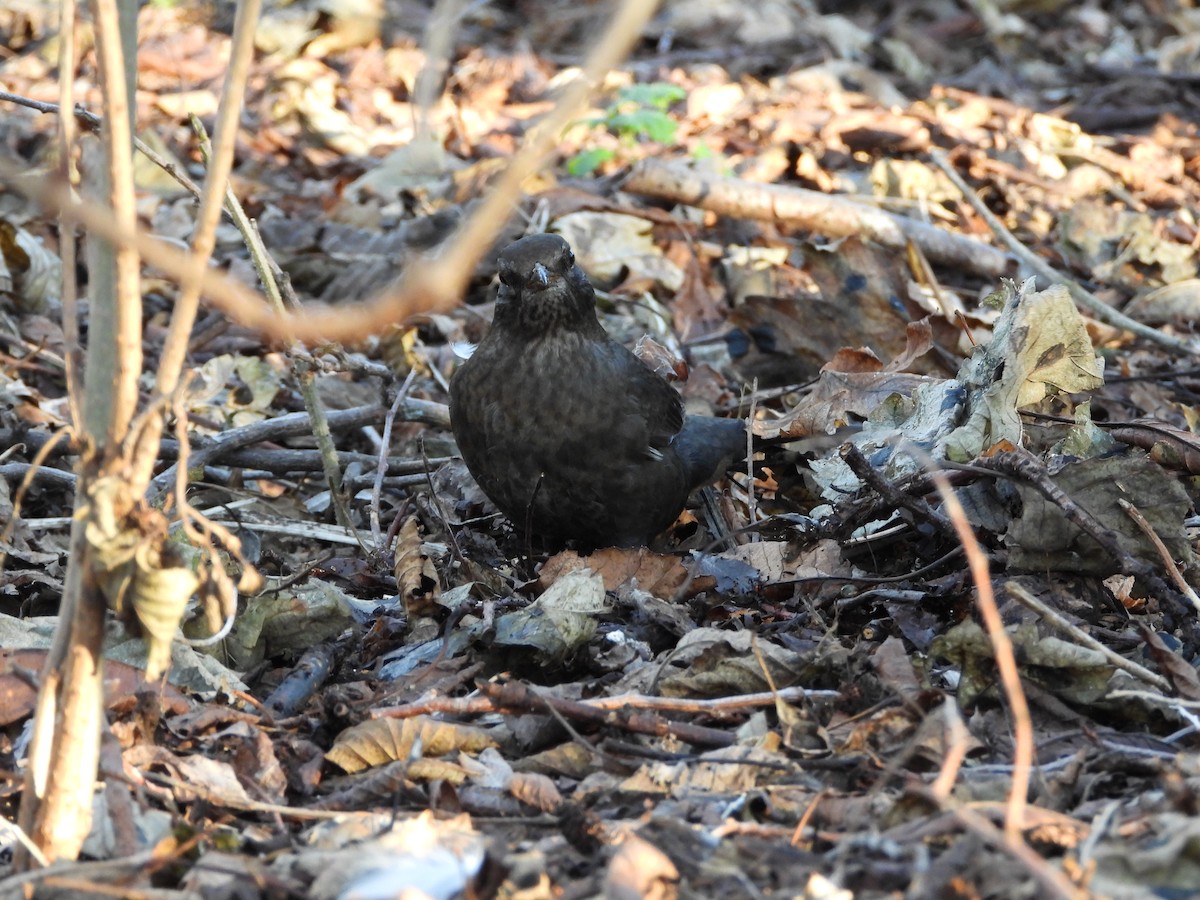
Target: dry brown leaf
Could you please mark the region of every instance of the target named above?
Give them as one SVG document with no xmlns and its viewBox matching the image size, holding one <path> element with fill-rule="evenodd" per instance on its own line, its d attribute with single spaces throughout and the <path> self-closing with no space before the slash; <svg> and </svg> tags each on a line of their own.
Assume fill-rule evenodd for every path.
<svg viewBox="0 0 1200 900">
<path fill-rule="evenodd" d="M 664 853 L 642 838 L 629 834 L 624 840 L 611 860 L 605 879 L 603 896 L 608 900 L 665 900 L 676 895 L 676 883 L 679 879 L 679 872 L 669 858 Z"/>
<path fill-rule="evenodd" d="M 668 246 L 667 257 L 682 269 L 684 276 L 683 282 L 674 297 L 672 305 L 674 326 L 682 341 L 687 341 L 710 333 L 723 323 L 726 307 L 705 276 L 706 267 L 702 268 L 690 243 L 681 241 L 674 241 Z"/>
<path fill-rule="evenodd" d="M 669 381 L 686 381 L 688 377 L 688 366 L 685 360 L 675 354 L 669 349 L 648 335 L 643 335 L 637 342 L 633 350 L 634 354 L 661 377 Z"/>
<path fill-rule="evenodd" d="M 508 785 L 509 792 L 524 803 L 541 811 L 551 813 L 556 811 L 564 801 L 553 781 L 548 776 L 537 773 L 526 772 L 513 774 Z"/>
<path fill-rule="evenodd" d="M 415 782 L 445 781 L 455 785 L 464 784 L 469 777 L 469 773 L 465 768 L 450 760 L 438 758 L 421 758 L 412 761 L 404 770 L 404 777 Z"/>
<path fill-rule="evenodd" d="M 495 741 L 481 729 L 437 720 L 426 715 L 403 720 L 389 719 L 369 720 L 347 729 L 340 734 L 326 755 L 327 759 L 350 773 L 361 771 L 370 767 L 408 758 L 415 753 L 420 756 L 442 756 L 455 751 L 477 753 L 485 748 L 496 746 Z"/>
<path fill-rule="evenodd" d="M 543 591 L 566 574 L 585 568 L 602 577 L 605 591 L 615 591 L 636 579 L 638 588 L 660 597 L 670 597 L 687 580 L 688 574 L 676 556 L 655 553 L 647 549 L 604 548 L 584 558 L 574 551 L 564 551 L 550 558 L 539 572 L 538 588 Z"/>
<path fill-rule="evenodd" d="M 39 313 L 47 311 L 60 298 L 61 262 L 57 256 L 45 248 L 41 240 L 6 219 L 0 219 L 0 295 L 10 296 L 17 311 L 25 313 Z"/>
<path fill-rule="evenodd" d="M 440 592 L 440 585 L 436 568 L 424 551 L 417 517 L 413 515 L 402 525 L 396 538 L 394 571 L 398 592 L 405 610 L 412 619 L 428 616 L 434 612 Z"/>
<path fill-rule="evenodd" d="M 915 702 L 921 690 L 921 686 L 911 660 L 905 650 L 903 641 L 893 636 L 889 636 L 880 645 L 873 655 L 872 661 L 884 684 L 907 702 Z"/>
<path fill-rule="evenodd" d="M 1139 624 L 1139 631 L 1160 671 L 1164 673 L 1182 698 L 1192 701 L 1200 700 L 1200 679 L 1194 666 L 1170 648 L 1156 632 Z"/>
</svg>

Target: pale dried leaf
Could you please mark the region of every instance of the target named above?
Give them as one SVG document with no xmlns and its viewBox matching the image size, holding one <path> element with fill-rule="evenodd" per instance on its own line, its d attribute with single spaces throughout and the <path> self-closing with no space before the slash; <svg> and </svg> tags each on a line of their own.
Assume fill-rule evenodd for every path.
<svg viewBox="0 0 1200 900">
<path fill-rule="evenodd" d="M 347 729 L 340 734 L 325 757 L 349 772 L 357 772 L 370 767 L 408 758 L 413 755 L 435 757 L 458 751 L 477 753 L 485 748 L 495 746 L 495 741 L 480 729 L 437 720 L 425 715 L 403 720 L 389 719 L 369 720 Z"/>
</svg>

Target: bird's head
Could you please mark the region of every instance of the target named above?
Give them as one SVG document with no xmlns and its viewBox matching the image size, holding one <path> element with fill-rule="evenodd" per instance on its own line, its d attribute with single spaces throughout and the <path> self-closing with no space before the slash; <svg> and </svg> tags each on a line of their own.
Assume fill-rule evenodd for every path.
<svg viewBox="0 0 1200 900">
<path fill-rule="evenodd" d="M 585 274 L 576 264 L 570 245 L 560 236 L 546 233 L 527 236 L 509 245 L 499 254 L 499 276 L 501 283 L 497 296 L 495 325 L 535 336 L 558 330 L 580 329 L 590 332 L 599 327 L 595 314 L 595 297 L 593 289 Z"/>
</svg>

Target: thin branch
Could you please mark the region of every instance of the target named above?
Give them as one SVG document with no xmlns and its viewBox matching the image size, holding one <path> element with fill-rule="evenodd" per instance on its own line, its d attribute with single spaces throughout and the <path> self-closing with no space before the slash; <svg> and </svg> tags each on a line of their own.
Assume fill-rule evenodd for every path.
<svg viewBox="0 0 1200 900">
<path fill-rule="evenodd" d="M 682 163 L 648 159 L 638 163 L 622 186 L 625 191 L 666 199 L 730 216 L 776 222 L 782 221 L 832 237 L 861 236 L 901 253 L 911 241 L 929 258 L 941 264 L 995 278 L 1008 274 L 1013 267 L 1009 255 L 984 243 L 911 218 L 870 207 L 847 196 L 835 196 L 787 185 L 762 184 L 737 178 L 699 173 Z"/>
<path fill-rule="evenodd" d="M 1142 666 L 1127 659 L 1070 622 L 1056 611 L 1043 603 L 1017 582 L 1008 582 L 1005 586 L 1006 592 L 1024 606 L 1036 613 L 1053 626 L 1073 638 L 1077 643 L 1101 654 L 1115 667 L 1123 670 L 1138 679 L 1154 686 L 1165 692 L 1171 692 L 1171 686 L 1167 680 Z"/>
<path fill-rule="evenodd" d="M 385 420 L 373 483 L 369 508 L 370 527 L 374 541 L 376 552 L 382 554 L 386 551 L 380 520 L 380 504 L 384 478 L 388 465 L 388 454 L 390 447 L 392 430 L 397 414 L 406 398 L 418 370 L 412 368 L 401 386 L 393 403 L 389 409 Z"/>
<path fill-rule="evenodd" d="M 1026 847 L 1021 837 L 1034 751 L 1034 736 L 1028 704 L 1023 690 L 1012 644 L 1008 637 L 996 603 L 987 560 L 975 537 L 962 505 L 942 472 L 935 470 L 930 473 L 966 553 L 970 573 L 976 588 L 979 609 L 994 653 L 1001 682 L 1009 702 L 1014 724 L 1014 751 L 1013 772 L 1005 826 L 1008 847 L 1016 851 Z"/>
<path fill-rule="evenodd" d="M 60 223 L 59 251 L 62 275 L 61 293 L 64 346 L 64 359 L 68 401 L 72 424 L 77 429 L 82 428 L 81 400 L 83 396 L 81 370 L 81 347 L 78 314 L 78 287 L 76 277 L 76 255 L 77 247 L 75 230 L 69 223 Z M 60 0 L 59 57 L 59 97 L 62 108 L 72 108 L 75 73 L 75 29 L 76 7 L 75 0 Z M 59 117 L 58 141 L 60 176 L 66 184 L 71 182 L 71 169 L 76 137 L 74 116 Z"/>
<path fill-rule="evenodd" d="M 291 370 L 297 381 L 320 453 L 332 504 L 338 524 L 354 531 L 355 527 L 344 495 L 337 449 L 333 441 L 325 410 L 316 389 L 315 374 L 317 364 L 301 343 L 294 343 L 288 348 L 287 355 Z M 287 308 L 298 309 L 297 299 L 288 291 L 286 303 L 275 273 L 283 271 L 268 252 L 259 232 L 231 188 L 226 187 L 225 207 L 230 213 L 248 249 L 260 281 L 273 308 L 282 315 Z M 207 166 L 211 164 L 213 151 L 202 123 L 194 114 L 190 121 L 200 141 L 201 152 Z"/>
<path fill-rule="evenodd" d="M 210 443 L 192 453 L 189 464 L 193 469 L 208 465 L 214 460 L 221 458 L 232 449 L 238 449 L 263 441 L 296 436 L 310 433 L 311 422 L 307 413 L 297 412 L 274 417 L 224 432 L 214 437 Z M 351 428 L 383 421 L 387 411 L 381 404 L 369 404 L 344 410 L 331 411 L 328 415 L 329 426 L 334 429 Z M 402 408 L 402 416 L 405 420 L 447 427 L 449 422 L 448 411 L 442 404 L 407 397 Z M 174 481 L 174 465 L 155 477 L 152 484 L 160 490 Z"/>
<path fill-rule="evenodd" d="M 123 441 L 138 404 L 137 382 L 142 370 L 142 309 L 140 289 L 140 259 L 136 248 L 117 241 L 106 251 L 111 253 L 111 282 L 105 285 L 103 277 L 97 278 L 97 252 L 88 254 L 94 283 L 102 292 L 91 291 L 92 313 L 83 410 L 87 432 L 113 452 Z M 107 214 L 121 229 L 134 230 L 137 226 L 133 169 L 130 97 L 122 51 L 121 25 L 115 3 L 95 1 L 91 5 L 98 37 L 96 49 L 104 92 L 106 123 L 102 130 L 107 166 Z M 106 316 L 97 307 L 106 290 L 112 290 L 112 308 Z"/>
<path fill-rule="evenodd" d="M 1166 570 L 1172 581 L 1183 595 L 1191 602 L 1198 612 L 1200 612 L 1200 599 L 1193 588 L 1184 579 L 1170 552 L 1152 526 L 1137 507 L 1122 498 L 1118 498 L 1118 504 L 1126 513 L 1154 546 Z"/>
<path fill-rule="evenodd" d="M 179 385 L 189 339 L 196 318 L 202 286 L 202 279 L 215 246 L 215 235 L 224 205 L 246 82 L 254 50 L 254 37 L 261 4 L 260 0 L 243 0 L 237 6 L 230 61 L 222 91 L 217 117 L 214 151 L 208 162 L 208 171 L 193 232 L 189 267 L 185 272 L 173 308 L 167 335 L 160 356 L 156 379 L 156 391 L 163 397 L 171 396 Z M 148 484 L 155 461 L 164 423 L 160 415 L 144 432 L 136 451 L 133 468 L 135 489 Z"/>
<path fill-rule="evenodd" d="M 133 136 L 134 148 L 165 172 L 195 197 L 199 198 L 202 192 L 200 187 L 183 173 L 176 164 L 164 157 L 139 138 Z M 72 108 L 71 94 L 60 91 L 60 103 L 45 102 L 0 90 L 0 101 L 6 101 L 43 113 L 59 115 L 63 108 Z M 74 116 L 62 118 L 85 126 L 90 133 L 99 134 L 104 119 L 76 103 L 73 108 Z M 74 73 L 74 64 L 67 66 L 65 57 L 60 56 L 60 80 L 63 72 Z M 63 41 L 73 43 L 73 28 L 63 27 Z M 63 4 L 71 3 L 72 15 L 74 9 L 73 0 L 62 0 Z M 67 21 L 65 4 L 61 18 L 63 22 Z"/>
</svg>

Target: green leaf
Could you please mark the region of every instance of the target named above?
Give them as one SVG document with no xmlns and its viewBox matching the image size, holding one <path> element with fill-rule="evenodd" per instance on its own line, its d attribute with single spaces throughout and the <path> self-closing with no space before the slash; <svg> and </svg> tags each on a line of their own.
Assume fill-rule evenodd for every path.
<svg viewBox="0 0 1200 900">
<path fill-rule="evenodd" d="M 580 177 L 591 174 L 604 163 L 615 157 L 615 151 L 607 148 L 594 148 L 578 153 L 567 162 L 567 170 L 570 175 Z"/>
<path fill-rule="evenodd" d="M 660 111 L 649 109 L 641 109 L 631 112 L 618 114 L 610 117 L 609 124 L 620 136 L 644 136 L 654 141 L 666 144 L 674 141 L 677 125 L 670 117 Z"/>
<path fill-rule="evenodd" d="M 618 101 L 635 103 L 643 107 L 650 107 L 665 111 L 673 103 L 686 98 L 686 91 L 675 85 L 662 82 L 652 82 L 654 83 L 636 84 L 618 89 Z"/>
</svg>

